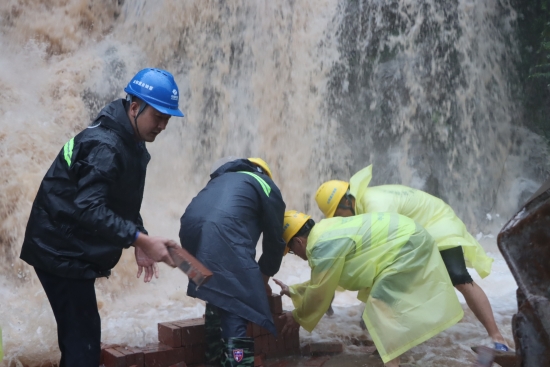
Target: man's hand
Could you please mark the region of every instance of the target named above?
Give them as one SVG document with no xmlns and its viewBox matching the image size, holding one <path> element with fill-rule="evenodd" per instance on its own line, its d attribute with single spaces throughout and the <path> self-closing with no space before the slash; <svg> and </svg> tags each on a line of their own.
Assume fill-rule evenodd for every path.
<svg viewBox="0 0 550 367">
<path fill-rule="evenodd" d="M 153 261 L 158 262 L 163 262 L 167 264 L 172 267 L 176 267 L 168 251 L 168 247 L 174 247 L 179 246 L 174 241 L 166 238 L 160 237 L 151 237 L 142 233 L 140 233 L 137 239 L 133 244 L 135 247 L 140 249 L 147 257 Z"/>
<path fill-rule="evenodd" d="M 279 319 L 284 321 L 285 322 L 283 328 L 281 332 L 282 334 L 287 336 L 291 335 L 292 332 L 297 330 L 300 326 L 301 325 L 297 322 L 296 322 L 292 314 L 293 313 L 289 311 L 279 316 Z"/>
<path fill-rule="evenodd" d="M 282 296 L 285 295 L 289 297 L 290 297 L 290 294 L 289 287 L 281 281 L 274 278 L 273 279 L 273 280 L 277 285 L 281 287 L 280 295 Z"/>
<path fill-rule="evenodd" d="M 137 278 L 141 278 L 140 277 L 145 268 L 144 282 L 146 283 L 152 279 L 153 273 L 158 280 L 159 275 L 159 271 L 155 261 L 150 258 L 138 247 L 136 247 L 135 252 L 136 262 L 138 266 Z"/>
</svg>

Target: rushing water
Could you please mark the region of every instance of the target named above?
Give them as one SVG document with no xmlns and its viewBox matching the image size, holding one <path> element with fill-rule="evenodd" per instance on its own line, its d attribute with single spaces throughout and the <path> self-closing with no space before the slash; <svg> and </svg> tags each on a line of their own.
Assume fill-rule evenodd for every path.
<svg viewBox="0 0 550 367">
<path fill-rule="evenodd" d="M 507 217 L 534 191 L 550 169 L 544 142 L 521 127 L 514 63 L 517 59 L 514 31 L 516 14 L 506 0 L 456 0 L 282 1 L 142 0 L 52 0 L 32 1 L 5 0 L 0 3 L 0 242 L 0 325 L 4 333 L 5 366 L 38 366 L 58 359 L 54 317 L 34 272 L 18 256 L 30 207 L 42 177 L 63 144 L 86 125 L 104 104 L 123 95 L 122 89 L 133 74 L 143 67 L 154 66 L 172 71 L 180 88 L 184 119 L 173 118 L 165 132 L 149 148 L 153 158 L 149 166 L 142 215 L 150 234 L 177 238 L 180 216 L 191 199 L 207 181 L 210 165 L 222 156 L 261 156 L 269 163 L 288 207 L 311 212 L 316 219 L 321 218 L 312 197 L 321 181 L 334 178 L 345 179 L 367 164 L 374 163 L 374 183 L 403 183 L 436 194 L 450 203 L 496 259 L 493 274 L 479 283 L 487 291 L 502 333 L 511 341 L 510 319 L 515 309 L 515 283 L 496 247 L 495 236 Z M 185 296 L 186 277 L 161 265 L 161 278 L 147 285 L 135 279 L 136 268 L 131 251 L 126 251 L 110 278 L 96 281 L 104 342 L 139 346 L 156 340 L 156 322 L 203 315 L 203 304 Z M 488 342 L 481 326 L 468 310 L 464 321 L 407 354 L 423 366 L 460 365 L 472 360 L 469 345 Z M 302 338 L 347 340 L 352 335 L 363 335 L 356 324 L 361 308 L 352 293 L 337 295 L 335 315 L 324 319 L 312 335 L 302 331 Z M 289 283 L 308 278 L 307 264 L 287 256 L 277 277 Z"/>
</svg>

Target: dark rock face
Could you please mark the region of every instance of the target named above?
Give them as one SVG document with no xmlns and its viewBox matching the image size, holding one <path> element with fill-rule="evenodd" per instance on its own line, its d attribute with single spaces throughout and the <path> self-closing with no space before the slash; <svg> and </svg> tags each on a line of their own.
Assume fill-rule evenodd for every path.
<svg viewBox="0 0 550 367">
<path fill-rule="evenodd" d="M 518 13 L 517 22 L 517 36 L 519 45 L 518 49 L 520 58 L 517 69 L 523 92 L 521 98 L 524 106 L 522 119 L 528 128 L 550 139 L 550 121 L 548 117 L 550 112 L 550 61 L 548 57 L 550 53 L 550 47 L 547 43 L 550 39 L 550 25 L 548 21 L 550 14 L 550 2 L 546 0 L 512 0 L 511 4 Z"/>
<path fill-rule="evenodd" d="M 528 202 L 505 226 L 498 236 L 498 245 L 519 286 L 517 299 L 518 303 L 518 312 L 514 317 L 512 323 L 518 360 L 517 365 L 523 367 L 550 366 L 550 218 L 550 179 L 541 188 Z"/>
</svg>

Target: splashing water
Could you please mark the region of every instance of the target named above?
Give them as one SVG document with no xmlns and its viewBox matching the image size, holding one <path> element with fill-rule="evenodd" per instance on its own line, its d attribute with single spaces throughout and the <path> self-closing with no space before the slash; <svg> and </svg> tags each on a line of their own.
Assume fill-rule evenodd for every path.
<svg viewBox="0 0 550 367">
<path fill-rule="evenodd" d="M 482 280 L 475 278 L 490 297 L 497 322 L 505 337 L 512 343 L 510 320 L 515 308 L 515 283 L 496 247 L 494 236 L 504 222 L 538 186 L 550 169 L 547 150 L 541 139 L 521 127 L 514 63 L 517 58 L 514 32 L 516 13 L 506 0 L 386 1 L 235 1 L 57 0 L 26 2 L 6 0 L 0 4 L 0 160 L 0 252 L 0 325 L 4 334 L 5 366 L 40 366 L 58 360 L 55 323 L 47 299 L 32 269 L 18 259 L 29 210 L 43 175 L 65 142 L 86 126 L 103 105 L 124 95 L 122 90 L 130 77 L 143 67 L 154 66 L 172 71 L 180 88 L 184 119 L 173 118 L 166 131 L 149 147 L 151 154 L 142 213 L 148 232 L 177 239 L 180 217 L 193 196 L 206 184 L 212 163 L 225 155 L 262 157 L 269 163 L 289 209 L 304 210 L 321 219 L 312 197 L 319 184 L 328 179 L 345 179 L 367 164 L 374 163 L 374 184 L 401 183 L 431 192 L 449 202 L 474 233 L 485 232 L 481 242 L 495 260 L 492 276 Z M 156 340 L 156 322 L 201 316 L 205 305 L 185 295 L 187 279 L 178 271 L 161 266 L 161 278 L 146 285 L 135 279 L 136 267 L 131 252 L 127 250 L 109 279 L 97 279 L 96 286 L 102 321 L 102 342 L 140 346 Z M 405 355 L 424 366 L 461 366 L 473 360 L 470 345 L 489 342 L 481 325 L 467 309 L 465 320 Z M 352 336 L 364 335 L 357 325 L 362 308 L 351 291 L 337 294 L 335 316 L 324 319 L 313 333 L 301 332 L 304 340 L 338 339 L 348 342 Z M 290 284 L 307 279 L 308 266 L 296 258 L 287 256 L 277 277 Z"/>
</svg>

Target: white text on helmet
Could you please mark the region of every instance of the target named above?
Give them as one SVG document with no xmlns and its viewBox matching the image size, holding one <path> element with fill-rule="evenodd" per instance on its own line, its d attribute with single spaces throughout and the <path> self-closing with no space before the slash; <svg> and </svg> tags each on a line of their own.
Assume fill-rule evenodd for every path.
<svg viewBox="0 0 550 367">
<path fill-rule="evenodd" d="M 154 87 L 152 86 L 137 80 L 133 80 L 133 83 L 138 85 L 149 90 L 153 90 Z"/>
</svg>

